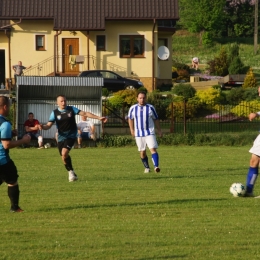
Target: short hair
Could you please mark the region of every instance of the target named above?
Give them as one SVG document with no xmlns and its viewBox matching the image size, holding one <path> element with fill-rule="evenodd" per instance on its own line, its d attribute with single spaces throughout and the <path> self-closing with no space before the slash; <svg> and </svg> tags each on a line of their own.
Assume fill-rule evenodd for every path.
<svg viewBox="0 0 260 260">
<path fill-rule="evenodd" d="M 66 98 L 65 95 L 59 95 L 55 98 L 58 99 L 60 97 Z"/>
<path fill-rule="evenodd" d="M 30 115 L 34 115 L 31 111 L 30 113 L 29 111 L 28 116 Z"/>
<path fill-rule="evenodd" d="M 9 98 L 6 96 L 0 96 L 0 106 L 9 105 Z"/>
<path fill-rule="evenodd" d="M 143 95 L 147 96 L 147 93 L 144 91 L 139 91 L 137 94 L 137 98 L 139 95 L 140 94 L 145 94 Z"/>
</svg>

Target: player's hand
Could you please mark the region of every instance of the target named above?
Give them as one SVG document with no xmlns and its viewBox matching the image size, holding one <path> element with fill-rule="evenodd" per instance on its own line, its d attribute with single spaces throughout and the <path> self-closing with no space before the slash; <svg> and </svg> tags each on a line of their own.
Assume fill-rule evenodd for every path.
<svg viewBox="0 0 260 260">
<path fill-rule="evenodd" d="M 251 121 L 257 117 L 257 114 L 255 113 L 250 113 L 248 117 L 250 121 Z"/>
<path fill-rule="evenodd" d="M 40 124 L 38 125 L 37 125 L 39 130 L 42 130 L 44 128 L 42 126 L 44 125 Z"/>
<path fill-rule="evenodd" d="M 130 130 L 132 136 L 135 137 L 135 131 L 134 130 Z"/>
<path fill-rule="evenodd" d="M 22 139 L 24 143 L 29 143 L 31 139 L 31 136 L 28 134 L 27 134 L 23 136 Z"/>
<path fill-rule="evenodd" d="M 108 122 L 107 121 L 107 118 L 105 117 L 101 117 L 98 119 L 104 123 Z"/>
</svg>

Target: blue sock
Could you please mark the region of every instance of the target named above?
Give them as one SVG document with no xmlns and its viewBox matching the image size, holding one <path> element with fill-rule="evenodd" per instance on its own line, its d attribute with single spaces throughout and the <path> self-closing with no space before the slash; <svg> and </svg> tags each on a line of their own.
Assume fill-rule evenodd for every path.
<svg viewBox="0 0 260 260">
<path fill-rule="evenodd" d="M 145 158 L 141 158 L 141 160 L 145 168 L 150 168 L 149 165 L 148 161 L 148 157 L 146 156 Z"/>
<path fill-rule="evenodd" d="M 246 184 L 247 188 L 247 193 L 252 193 L 253 191 L 254 185 L 256 181 L 258 174 L 258 167 L 256 167 L 256 168 L 250 167 L 248 171 Z"/>
<path fill-rule="evenodd" d="M 158 167 L 159 165 L 159 156 L 157 152 L 155 153 L 153 153 L 152 156 L 152 160 L 155 167 Z"/>
</svg>

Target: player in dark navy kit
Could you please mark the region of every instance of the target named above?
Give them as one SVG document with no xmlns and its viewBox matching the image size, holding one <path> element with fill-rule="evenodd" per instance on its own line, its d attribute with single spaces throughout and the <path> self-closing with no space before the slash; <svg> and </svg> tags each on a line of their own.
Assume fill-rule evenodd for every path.
<svg viewBox="0 0 260 260">
<path fill-rule="evenodd" d="M 6 182 L 8 186 L 8 194 L 11 204 L 10 212 L 20 212 L 24 211 L 19 207 L 19 192 L 18 177 L 17 169 L 14 163 L 11 159 L 9 155 L 9 149 L 25 144 L 30 142 L 31 138 L 29 135 L 24 135 L 22 139 L 18 140 L 12 140 L 12 137 L 16 135 L 18 131 L 12 129 L 11 123 L 5 118 L 8 116 L 10 107 L 9 100 L 6 96 L 0 96 L 0 186 L 4 182 Z"/>
<path fill-rule="evenodd" d="M 44 125 L 40 125 L 41 129 L 46 130 L 50 129 L 52 125 L 56 122 L 58 133 L 58 146 L 59 152 L 62 158 L 62 160 L 69 174 L 69 182 L 76 181 L 78 178 L 74 171 L 72 164 L 71 158 L 69 152 L 72 148 L 77 138 L 77 134 L 78 130 L 75 118 L 75 115 L 86 116 L 90 118 L 101 120 L 105 123 L 108 120 L 104 117 L 100 117 L 93 114 L 89 112 L 84 112 L 73 106 L 67 106 L 66 96 L 62 95 L 58 95 L 57 100 L 58 108 L 52 111 L 51 115 L 50 115 L 48 123 Z"/>
</svg>

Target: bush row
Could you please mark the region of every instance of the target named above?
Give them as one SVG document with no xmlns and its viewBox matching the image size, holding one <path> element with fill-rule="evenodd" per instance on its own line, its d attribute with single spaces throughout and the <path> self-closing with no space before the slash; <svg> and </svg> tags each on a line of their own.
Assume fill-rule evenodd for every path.
<svg viewBox="0 0 260 260">
<path fill-rule="evenodd" d="M 238 133 L 197 133 L 199 134 L 187 133 L 186 135 L 182 134 L 166 134 L 162 137 L 157 138 L 159 145 L 190 145 L 201 146 L 205 145 L 210 146 L 251 146 L 253 142 L 257 135 L 256 132 L 242 132 Z M 100 139 L 97 143 L 97 147 L 118 147 L 131 146 L 135 146 L 135 140 L 130 136 L 123 136 L 111 135 L 105 134 L 103 139 Z"/>
</svg>

